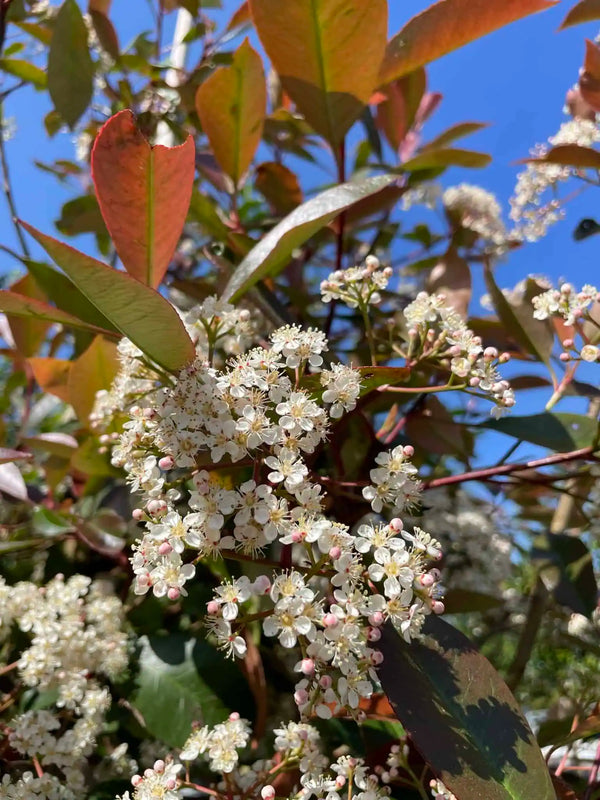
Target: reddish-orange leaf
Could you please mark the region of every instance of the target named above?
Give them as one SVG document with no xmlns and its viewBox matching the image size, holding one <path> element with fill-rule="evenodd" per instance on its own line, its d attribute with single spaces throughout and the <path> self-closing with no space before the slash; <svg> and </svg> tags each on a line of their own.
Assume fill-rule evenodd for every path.
<svg viewBox="0 0 600 800">
<path fill-rule="evenodd" d="M 4 305 L 0 303 L 0 309 L 7 312 L 7 317 L 17 351 L 23 357 L 33 356 L 38 350 L 43 341 L 51 323 L 40 315 L 37 320 L 34 315 L 26 316 L 17 313 L 13 315 L 9 312 L 13 310 L 10 304 Z M 23 302 L 30 307 L 36 307 L 45 303 L 46 297 L 31 275 L 25 275 L 11 286 L 11 291 L 5 294 L 10 295 L 16 294 L 28 299 Z"/>
<path fill-rule="evenodd" d="M 251 15 L 248 0 L 244 0 L 237 10 L 233 14 L 227 26 L 226 30 L 229 31 L 247 24 L 251 22 Z"/>
<path fill-rule="evenodd" d="M 579 79 L 579 87 L 582 98 L 596 111 L 600 111 L 600 48 L 592 41 L 586 39 L 586 51 L 583 69 Z"/>
<path fill-rule="evenodd" d="M 71 363 L 70 361 L 56 358 L 35 357 L 27 360 L 32 369 L 35 379 L 41 388 L 45 391 L 58 397 L 65 402 L 70 402 L 69 397 L 68 380 Z"/>
<path fill-rule="evenodd" d="M 362 112 L 378 83 L 378 73 L 385 50 L 387 23 L 387 0 L 296 0 L 286 3 L 282 12 L 282 0 L 250 0 L 250 7 L 256 28 L 262 43 L 281 80 L 284 89 L 313 128 L 333 145 L 337 145 Z"/>
<path fill-rule="evenodd" d="M 552 148 L 544 155 L 539 157 L 524 159 L 522 162 L 559 164 L 565 166 L 570 166 L 581 169 L 600 169 L 600 152 L 592 148 L 573 144 L 566 144 L 564 145 L 558 145 Z"/>
<path fill-rule="evenodd" d="M 582 0 L 570 10 L 560 26 L 559 30 L 578 24 L 600 19 L 600 0 Z"/>
<path fill-rule="evenodd" d="M 496 2 L 489 0 L 441 0 L 414 17 L 389 41 L 380 74 L 380 83 L 385 84 L 458 48 L 520 18 L 556 5 L 557 0 L 500 0 Z"/>
<path fill-rule="evenodd" d="M 472 292 L 471 272 L 468 262 L 460 256 L 454 247 L 450 247 L 431 272 L 427 279 L 426 288 L 431 293 L 446 295 L 447 303 L 464 319 L 467 318 L 469 304 Z"/>
<path fill-rule="evenodd" d="M 275 162 L 264 162 L 256 167 L 255 174 L 255 187 L 266 199 L 277 213 L 286 215 L 303 202 L 303 194 L 296 174 L 284 166 Z"/>
<path fill-rule="evenodd" d="M 426 73 L 422 67 L 385 86 L 384 93 L 385 100 L 377 105 L 376 119 L 377 125 L 384 133 L 390 144 L 395 150 L 399 150 L 402 142 L 415 121 L 418 109 L 427 87 Z"/>
<path fill-rule="evenodd" d="M 112 116 L 101 129 L 95 141 L 91 160 L 93 180 L 102 214 L 123 265 L 132 276 L 149 286 L 156 287 L 160 284 L 174 252 L 186 218 L 191 196 L 194 174 L 195 147 L 191 135 L 183 145 L 171 148 L 160 145 L 151 146 L 136 126 L 132 111 L 124 110 Z"/>
<path fill-rule="evenodd" d="M 198 88 L 196 95 L 196 109 L 203 129 L 208 138 L 215 157 L 219 165 L 236 186 L 247 170 L 253 158 L 261 138 L 266 110 L 266 86 L 261 58 L 246 39 L 235 53 L 231 65 L 220 67 Z"/>
</svg>

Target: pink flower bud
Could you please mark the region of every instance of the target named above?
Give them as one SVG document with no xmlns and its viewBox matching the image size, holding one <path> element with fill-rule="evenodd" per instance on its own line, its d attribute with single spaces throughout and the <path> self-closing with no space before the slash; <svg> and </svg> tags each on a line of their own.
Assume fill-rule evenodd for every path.
<svg viewBox="0 0 600 800">
<path fill-rule="evenodd" d="M 175 462 L 172 456 L 168 455 L 163 457 L 158 461 L 158 465 L 161 470 L 170 470 L 175 466 Z"/>
<path fill-rule="evenodd" d="M 229 715 L 228 719 L 231 721 L 238 721 L 240 718 L 240 713 L 238 712 L 233 712 Z"/>
<path fill-rule="evenodd" d="M 154 776 L 154 773 L 152 769 L 148 768 L 144 771 L 144 776 L 148 778 L 150 778 Z"/>
<path fill-rule="evenodd" d="M 323 618 L 323 625 L 326 627 L 335 627 L 339 621 L 335 614 L 331 613 L 327 613 Z"/>
<path fill-rule="evenodd" d="M 432 611 L 436 614 L 443 614 L 445 610 L 445 607 L 442 601 L 437 600 L 432 603 Z"/>
<path fill-rule="evenodd" d="M 504 352 L 500 354 L 499 358 L 499 362 L 502 364 L 506 363 L 511 360 L 511 356 L 509 352 Z"/>
<path fill-rule="evenodd" d="M 384 617 L 381 611 L 377 611 L 368 617 L 369 624 L 374 627 L 378 627 L 382 625 L 384 621 Z"/>
<path fill-rule="evenodd" d="M 145 515 L 143 509 L 139 508 L 135 508 L 132 512 L 132 518 L 137 521 L 139 521 L 143 519 Z"/>
<path fill-rule="evenodd" d="M 297 706 L 301 706 L 305 705 L 308 701 L 309 697 L 308 692 L 304 689 L 298 689 L 294 694 L 294 700 Z"/>
<path fill-rule="evenodd" d="M 180 596 L 180 592 L 179 588 L 175 587 L 170 587 L 167 593 L 168 599 L 172 600 L 173 601 L 177 600 Z"/>
<path fill-rule="evenodd" d="M 382 653 L 378 650 L 374 650 L 371 654 L 370 658 L 373 665 L 378 667 L 384 661 L 384 657 Z"/>
<path fill-rule="evenodd" d="M 369 627 L 367 633 L 367 637 L 370 642 L 375 642 L 380 640 L 382 635 L 380 628 L 375 628 Z"/>
<path fill-rule="evenodd" d="M 396 533 L 397 533 L 403 530 L 403 523 L 401 519 L 396 517 L 391 520 L 389 524 L 390 529 Z"/>
<path fill-rule="evenodd" d="M 574 340 L 571 338 L 567 338 L 562 341 L 562 347 L 566 349 L 570 349 L 574 347 Z"/>
<path fill-rule="evenodd" d="M 261 790 L 261 796 L 262 800 L 274 800 L 276 793 L 274 787 L 271 785 L 265 785 Z"/>
<path fill-rule="evenodd" d="M 164 760 L 160 759 L 154 762 L 153 768 L 156 773 L 163 773 L 165 769 L 165 764 Z"/>
<path fill-rule="evenodd" d="M 564 352 L 560 354 L 559 358 L 561 362 L 569 362 L 571 359 L 571 355 L 568 353 Z"/>
<path fill-rule="evenodd" d="M 333 546 L 329 551 L 329 555 L 331 559 L 335 561 L 336 560 L 340 558 L 342 552 L 340 547 L 338 546 Z"/>
<path fill-rule="evenodd" d="M 342 775 L 338 775 L 335 781 L 335 785 L 337 789 L 341 789 L 346 783 L 346 777 Z"/>
<path fill-rule="evenodd" d="M 419 582 L 422 586 L 427 587 L 431 586 L 435 583 L 433 576 L 429 573 L 424 573 L 419 578 Z"/>
<path fill-rule="evenodd" d="M 219 603 L 215 600 L 210 600 L 206 606 L 208 615 L 215 615 L 219 613 L 219 609 L 220 607 Z"/>
<path fill-rule="evenodd" d="M 414 447 L 410 445 L 408 445 L 403 447 L 403 453 L 405 457 L 410 458 L 414 455 Z"/>
<path fill-rule="evenodd" d="M 158 550 L 161 555 L 168 555 L 173 549 L 169 542 L 166 541 L 161 543 L 158 549 Z"/>
<path fill-rule="evenodd" d="M 166 788 L 171 791 L 175 789 L 177 784 L 176 780 L 171 778 L 172 779 L 167 780 L 165 784 Z"/>
<path fill-rule="evenodd" d="M 315 670 L 315 666 L 314 659 L 306 658 L 302 660 L 300 667 L 300 671 L 305 675 L 310 676 L 314 674 Z"/>
<path fill-rule="evenodd" d="M 325 690 L 331 688 L 333 682 L 332 678 L 328 675 L 324 675 L 320 678 L 319 683 L 320 687 Z"/>
<path fill-rule="evenodd" d="M 132 776 L 131 781 L 132 785 L 135 787 L 139 786 L 143 779 L 139 774 L 136 774 Z"/>
</svg>

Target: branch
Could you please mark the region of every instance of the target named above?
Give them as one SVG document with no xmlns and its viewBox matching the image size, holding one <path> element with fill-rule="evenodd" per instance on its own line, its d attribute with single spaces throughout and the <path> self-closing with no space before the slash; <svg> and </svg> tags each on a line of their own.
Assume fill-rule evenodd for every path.
<svg viewBox="0 0 600 800">
<path fill-rule="evenodd" d="M 594 456 L 597 446 L 591 446 L 564 453 L 557 454 L 526 462 L 507 464 L 497 466 L 444 477 L 424 482 L 423 490 L 433 489 L 442 486 L 477 480 L 484 480 L 490 477 L 501 475 L 563 463 L 587 459 Z"/>
</svg>

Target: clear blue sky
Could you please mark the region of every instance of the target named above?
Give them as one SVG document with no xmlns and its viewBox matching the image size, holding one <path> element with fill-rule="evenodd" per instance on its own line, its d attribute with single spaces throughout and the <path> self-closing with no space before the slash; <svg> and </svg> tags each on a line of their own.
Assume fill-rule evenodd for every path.
<svg viewBox="0 0 600 800">
<path fill-rule="evenodd" d="M 531 146 L 554 133 L 564 118 L 561 111 L 566 90 L 576 81 L 584 50 L 584 37 L 594 38 L 598 29 L 593 23 L 557 33 L 558 25 L 575 0 L 563 1 L 551 10 L 521 20 L 438 61 L 429 68 L 429 89 L 442 92 L 445 99 L 425 130 L 427 138 L 461 120 L 488 121 L 490 127 L 463 141 L 465 146 L 490 152 L 494 157 L 493 165 L 483 170 L 450 169 L 442 179 L 446 185 L 468 180 L 495 192 L 506 211 L 518 169 L 514 162 L 526 156 Z M 50 108 L 48 95 L 25 88 L 8 99 L 5 114 L 16 118 L 17 134 L 7 145 L 19 215 L 47 232 L 53 232 L 53 220 L 59 217 L 61 204 L 74 195 L 72 189 L 60 186 L 53 177 L 36 169 L 32 159 L 72 158 L 73 150 L 70 133 L 62 133 L 49 141 L 43 126 L 43 116 Z M 529 272 L 543 272 L 555 278 L 565 276 L 576 284 L 599 279 L 600 236 L 575 244 L 571 233 L 581 216 L 600 216 L 600 195 L 593 187 L 569 205 L 567 221 L 555 226 L 544 240 L 513 254 L 497 275 L 500 285 L 510 286 Z M 113 0 L 112 14 L 123 46 L 150 21 L 146 0 Z M 391 34 L 399 30 L 407 19 L 430 4 L 421 0 L 389 0 Z M 4 198 L 0 196 L 0 242 L 13 247 L 16 243 Z M 241 0 L 223 0 L 222 18 L 228 18 Z M 86 236 L 73 243 L 83 249 L 93 246 Z M 14 267 L 4 255 L 0 272 Z M 164 40 L 170 35 L 168 23 Z"/>
</svg>

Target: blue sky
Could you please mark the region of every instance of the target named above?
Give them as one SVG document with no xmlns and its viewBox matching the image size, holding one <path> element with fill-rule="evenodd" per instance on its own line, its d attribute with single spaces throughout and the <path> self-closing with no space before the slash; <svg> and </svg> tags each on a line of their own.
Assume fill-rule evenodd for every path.
<svg viewBox="0 0 600 800">
<path fill-rule="evenodd" d="M 464 140 L 464 146 L 487 151 L 495 157 L 492 165 L 483 170 L 450 169 L 442 180 L 447 185 L 465 181 L 479 184 L 496 193 L 506 212 L 519 167 L 514 163 L 527 155 L 531 147 L 554 133 L 564 119 L 562 108 L 566 90 L 576 81 L 584 50 L 584 37 L 595 37 L 598 28 L 593 23 L 557 33 L 558 25 L 575 0 L 569 0 L 545 12 L 521 20 L 447 56 L 429 67 L 429 87 L 444 94 L 444 100 L 425 130 L 427 139 L 458 121 L 473 120 L 490 123 L 488 128 Z M 61 204 L 74 195 L 72 189 L 60 186 L 52 176 L 41 172 L 33 165 L 33 158 L 49 161 L 73 155 L 72 134 L 62 133 L 49 141 L 43 126 L 43 116 L 50 108 L 48 95 L 25 88 L 9 98 L 4 114 L 16 118 L 17 136 L 6 144 L 19 215 L 47 232 L 53 232 L 53 221 L 59 216 Z M 569 205 L 567 220 L 553 227 L 546 238 L 513 254 L 498 272 L 498 283 L 508 287 L 528 273 L 544 273 L 556 278 L 563 276 L 578 284 L 600 278 L 598 263 L 600 236 L 577 243 L 572 240 L 572 230 L 582 216 L 600 216 L 595 188 L 590 188 Z M 152 25 L 145 0 L 114 0 L 111 14 L 123 45 L 142 29 Z M 389 0 L 391 34 L 399 30 L 407 19 L 430 4 L 421 0 Z M 0 197 L 0 242 L 13 247 L 16 242 L 5 201 Z M 239 0 L 224 0 L 222 17 L 227 19 L 239 4 Z M 164 37 L 167 42 L 175 14 L 169 15 Z M 84 249 L 92 244 L 81 236 L 74 244 Z M 6 257 L 2 257 L 1 272 L 14 267 Z"/>
</svg>

